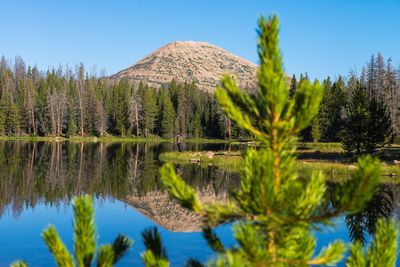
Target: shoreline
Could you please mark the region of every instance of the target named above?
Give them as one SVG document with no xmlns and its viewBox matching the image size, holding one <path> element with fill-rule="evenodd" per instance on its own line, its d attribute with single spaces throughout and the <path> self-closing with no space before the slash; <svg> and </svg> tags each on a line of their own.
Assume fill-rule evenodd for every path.
<svg viewBox="0 0 400 267">
<path fill-rule="evenodd" d="M 166 138 L 155 136 L 145 138 L 143 137 L 130 137 L 109 136 L 105 137 L 87 136 L 73 136 L 69 137 L 55 136 L 0 136 L 0 141 L 16 141 L 39 142 L 87 142 L 91 143 L 102 142 L 111 142 L 115 143 L 122 142 L 129 142 L 133 143 L 142 142 L 156 143 L 169 142 L 173 143 L 175 139 L 171 138 Z M 184 140 L 187 143 L 229 143 L 237 140 L 210 139 L 204 138 L 188 138 Z"/>
</svg>

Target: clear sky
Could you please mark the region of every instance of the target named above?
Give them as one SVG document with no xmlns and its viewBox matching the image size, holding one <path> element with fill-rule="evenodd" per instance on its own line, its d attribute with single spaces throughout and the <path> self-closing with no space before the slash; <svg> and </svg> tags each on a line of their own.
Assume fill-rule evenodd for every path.
<svg viewBox="0 0 400 267">
<path fill-rule="evenodd" d="M 42 69 L 55 66 L 68 64 L 72 66 L 82 61 L 88 69 L 94 65 L 98 71 L 105 68 L 107 74 L 112 74 L 131 65 L 157 48 L 171 41 L 184 40 L 205 41 L 219 46 L 257 64 L 256 43 L 256 22 L 260 15 L 278 14 L 281 21 L 281 29 L 280 42 L 287 74 L 307 72 L 311 78 L 320 78 L 342 74 L 347 75 L 351 68 L 359 72 L 361 67 L 369 58 L 372 53 L 382 52 L 386 59 L 391 56 L 395 65 L 400 64 L 400 1 L 394 0 L 373 1 L 369 0 L 219 0 L 168 0 L 94 1 L 72 0 L 66 1 L 40 0 L 0 0 L 0 54 L 12 59 L 17 55 L 21 55 L 29 65 L 35 64 Z"/>
</svg>

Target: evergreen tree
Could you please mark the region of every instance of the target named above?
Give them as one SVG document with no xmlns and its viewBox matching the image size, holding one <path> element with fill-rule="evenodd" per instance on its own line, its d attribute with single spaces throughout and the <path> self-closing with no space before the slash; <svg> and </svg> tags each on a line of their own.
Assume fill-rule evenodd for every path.
<svg viewBox="0 0 400 267">
<path fill-rule="evenodd" d="M 400 134 L 400 129 L 398 125 L 398 109 L 400 106 L 399 95 L 400 97 L 400 81 L 397 76 L 398 75 L 393 67 L 391 58 L 389 58 L 386 65 L 385 80 L 384 88 L 385 90 L 385 96 L 384 94 L 385 102 L 388 107 L 388 111 L 389 111 L 392 124 L 392 128 L 397 136 Z"/>
<path fill-rule="evenodd" d="M 71 76 L 69 80 L 69 84 L 67 96 L 68 96 L 68 100 L 67 104 L 68 108 L 67 119 L 68 123 L 67 124 L 67 136 L 73 136 L 77 134 L 78 127 L 77 124 L 77 93 L 75 85 L 76 85 L 74 80 L 72 76 Z"/>
<path fill-rule="evenodd" d="M 8 103 L 7 101 L 3 96 L 0 100 L 0 135 L 5 135 L 6 133 L 6 123 L 7 109 Z"/>
<path fill-rule="evenodd" d="M 379 182 L 379 163 L 370 156 L 359 160 L 357 169 L 352 178 L 344 182 L 333 192 L 334 205 L 329 205 L 326 199 L 326 181 L 322 172 L 315 172 L 309 178 L 299 177 L 295 169 L 295 153 L 296 135 L 309 124 L 316 113 L 324 91 L 319 83 L 301 82 L 293 98 L 288 98 L 289 92 L 278 46 L 278 19 L 274 17 L 268 20 L 261 18 L 259 25 L 259 34 L 258 47 L 260 66 L 258 73 L 259 87 L 258 93 L 254 96 L 239 90 L 234 80 L 227 76 L 222 80 L 223 88 L 218 88 L 215 95 L 226 114 L 241 127 L 253 134 L 263 145 L 257 150 L 248 150 L 244 158 L 241 185 L 226 202 L 201 203 L 194 189 L 177 176 L 172 165 L 165 165 L 161 170 L 162 180 L 172 197 L 178 200 L 182 206 L 192 210 L 203 217 L 206 224 L 205 236 L 211 248 L 217 253 L 217 257 L 210 262 L 210 266 L 290 266 L 333 265 L 341 260 L 346 249 L 342 241 L 334 241 L 319 253 L 315 253 L 316 241 L 311 231 L 322 224 L 328 224 L 330 219 L 342 214 L 354 214 L 364 207 L 373 194 Z M 352 245 L 347 263 L 348 267 L 365 266 L 394 266 L 397 252 L 397 231 L 393 222 L 378 221 L 376 235 L 365 253 L 360 244 Z M 225 223 L 232 223 L 234 236 L 238 244 L 232 248 L 226 248 L 211 228 Z M 190 264 L 199 266 L 199 262 L 191 259 Z"/>
<path fill-rule="evenodd" d="M 71 254 L 61 239 L 55 227 L 54 226 L 50 226 L 42 232 L 42 236 L 58 267 L 63 267 L 86 266 L 90 267 L 97 256 L 97 266 L 110 267 L 120 260 L 132 245 L 134 241 L 123 235 L 119 234 L 112 244 L 101 245 L 97 250 L 97 244 L 96 227 L 94 221 L 94 211 L 91 196 L 83 196 L 75 199 L 73 204 L 74 210 L 74 220 L 73 224 L 74 232 L 74 254 Z M 19 261 L 12 264 L 12 266 L 28 266 L 24 261 Z"/>
<path fill-rule="evenodd" d="M 376 91 L 374 97 L 380 100 L 384 100 L 385 92 L 385 74 L 386 68 L 384 59 L 382 54 L 379 52 L 376 59 L 376 63 L 375 86 Z"/>
<path fill-rule="evenodd" d="M 177 117 L 175 122 L 176 126 L 176 132 L 181 132 L 179 133 L 185 134 L 188 132 L 187 129 L 188 116 L 189 116 L 188 112 L 188 108 L 187 91 L 188 84 L 186 82 L 183 86 L 179 85 L 178 84 L 176 97 L 177 99 L 177 107 L 176 111 L 177 113 Z"/>
<path fill-rule="evenodd" d="M 317 116 L 314 118 L 311 126 L 312 128 L 312 139 L 315 141 L 320 141 L 321 139 L 325 141 L 330 141 L 326 133 L 328 132 L 329 124 L 329 116 L 330 116 L 328 108 L 328 100 L 330 97 L 328 92 L 332 91 L 331 90 L 332 84 L 329 76 L 328 78 L 324 80 L 322 84 L 324 91 L 324 95 L 322 100 L 320 106 Z"/>
<path fill-rule="evenodd" d="M 344 81 L 342 77 L 340 77 L 332 84 L 329 76 L 323 83 L 324 91 L 324 95 L 322 100 L 320 109 L 318 113 L 317 118 L 319 125 L 321 133 L 321 139 L 325 141 L 335 142 L 339 140 L 338 134 L 340 131 L 343 124 L 344 114 L 345 107 L 347 102 L 347 95 Z"/>
<path fill-rule="evenodd" d="M 121 80 L 116 88 L 115 93 L 114 107 L 116 111 L 115 120 L 116 124 L 116 128 L 121 136 L 125 136 L 127 133 L 128 128 L 129 130 L 129 112 L 128 114 L 129 109 L 128 104 L 129 106 L 129 95 L 130 89 L 129 85 L 125 82 Z"/>
<path fill-rule="evenodd" d="M 317 115 L 313 120 L 311 125 L 312 129 L 312 138 L 314 142 L 319 142 L 321 140 L 322 132 L 321 118 Z"/>
<path fill-rule="evenodd" d="M 367 67 L 367 84 L 368 94 L 369 98 L 375 97 L 377 89 L 376 88 L 376 60 L 374 55 L 371 55 L 371 57 Z"/>
<path fill-rule="evenodd" d="M 157 109 L 156 98 L 154 92 L 148 87 L 144 89 L 143 102 L 143 111 L 142 124 L 142 128 L 144 132 L 144 136 L 147 137 L 151 134 L 155 126 L 156 119 L 157 113 Z"/>
<path fill-rule="evenodd" d="M 351 99 L 347 109 L 347 119 L 345 122 L 343 131 L 341 134 L 341 139 L 342 145 L 345 151 L 353 153 L 357 155 L 368 154 L 374 154 L 381 148 L 388 144 L 392 141 L 392 133 L 390 117 L 383 102 L 380 101 L 374 98 L 370 99 L 368 96 L 368 91 L 359 81 L 357 88 L 353 91 Z"/>
<path fill-rule="evenodd" d="M 295 74 L 294 73 L 291 79 L 289 92 L 289 96 L 292 97 L 293 97 L 296 91 L 297 86 L 297 82 Z"/>
<path fill-rule="evenodd" d="M 7 109 L 8 108 L 6 115 L 5 124 L 6 133 L 7 132 L 9 136 L 16 135 L 18 136 L 20 133 L 20 118 L 18 108 L 16 104 L 12 102 L 10 102 L 9 101 Z"/>
<path fill-rule="evenodd" d="M 193 119 L 192 125 L 193 129 L 193 135 L 195 138 L 199 138 L 202 134 L 201 119 L 201 115 L 199 110 L 197 109 L 194 114 Z"/>
<path fill-rule="evenodd" d="M 159 111 L 160 111 L 161 133 L 162 136 L 167 138 L 171 138 L 174 136 L 175 120 L 176 115 L 168 90 L 161 88 L 160 92 L 161 96 L 161 100 Z"/>
<path fill-rule="evenodd" d="M 129 118 L 132 132 L 138 137 L 140 136 L 140 123 L 142 112 L 142 100 L 139 94 L 139 92 L 143 89 L 136 89 L 133 85 L 131 88 L 131 94 L 129 102 Z M 144 84 L 140 83 L 140 88 L 142 88 Z"/>
</svg>

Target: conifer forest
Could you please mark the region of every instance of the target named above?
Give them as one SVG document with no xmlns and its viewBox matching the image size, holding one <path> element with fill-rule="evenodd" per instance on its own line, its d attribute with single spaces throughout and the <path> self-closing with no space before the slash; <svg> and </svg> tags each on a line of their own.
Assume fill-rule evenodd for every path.
<svg viewBox="0 0 400 267">
<path fill-rule="evenodd" d="M 20 267 L 37 266 L 82 267 L 142 266 L 149 267 L 303 267 L 322 266 L 353 267 L 399 267 L 400 195 L 400 63 L 398 27 L 400 23 L 400 2 L 389 0 L 375 1 L 226 1 L 155 1 L 58 1 L 0 0 L 0 22 L 3 26 L 0 44 L 0 237 L 0 266 Z"/>
<path fill-rule="evenodd" d="M 0 63 L 0 134 L 4 136 L 112 136 L 130 136 L 141 137 L 156 136 L 171 138 L 177 133 L 181 133 L 188 137 L 199 138 L 234 139 L 250 139 L 250 135 L 236 126 L 221 110 L 212 94 L 197 89 L 195 82 L 178 83 L 173 80 L 160 88 L 151 87 L 142 82 L 138 84 L 131 83 L 127 80 L 119 80 L 87 73 L 82 63 L 74 69 L 60 67 L 57 69 L 41 70 L 34 66 L 26 66 L 21 56 L 9 61 L 3 56 Z M 362 85 L 368 99 L 376 100 L 386 116 L 395 137 L 400 134 L 400 100 L 400 70 L 393 65 L 389 57 L 386 61 L 381 53 L 372 56 L 360 73 L 352 72 L 350 74 L 333 78 L 328 77 L 321 82 L 325 90 L 319 113 L 308 128 L 301 132 L 301 136 L 304 141 L 338 142 L 348 116 L 346 112 L 351 102 L 352 92 Z M 287 78 L 292 96 L 301 82 L 309 79 L 306 73 Z"/>
</svg>

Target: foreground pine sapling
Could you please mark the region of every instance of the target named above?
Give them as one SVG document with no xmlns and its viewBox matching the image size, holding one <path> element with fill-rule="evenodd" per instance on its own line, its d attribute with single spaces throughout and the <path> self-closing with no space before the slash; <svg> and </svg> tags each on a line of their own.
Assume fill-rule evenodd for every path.
<svg viewBox="0 0 400 267">
<path fill-rule="evenodd" d="M 70 253 L 65 245 L 60 238 L 58 233 L 54 226 L 50 226 L 42 232 L 42 236 L 49 250 L 53 256 L 57 265 L 61 267 L 72 267 L 76 266 L 81 267 L 90 267 L 95 261 L 96 255 L 97 257 L 96 267 L 109 267 L 114 265 L 128 250 L 132 245 L 134 241 L 123 235 L 118 235 L 112 244 L 101 245 L 98 251 L 97 248 L 97 240 L 96 227 L 94 221 L 94 213 L 92 197 L 88 196 L 82 196 L 76 198 L 73 205 L 74 211 L 74 223 L 73 221 L 74 231 L 73 239 L 74 241 L 74 254 Z M 13 267 L 23 267 L 28 265 L 25 262 L 19 261 L 12 264 Z"/>
<path fill-rule="evenodd" d="M 201 203 L 195 190 L 177 176 L 172 165 L 166 164 L 161 170 L 162 180 L 171 196 L 179 201 L 181 205 L 203 216 L 206 225 L 205 236 L 211 248 L 217 253 L 215 258 L 208 263 L 211 266 L 291 266 L 334 265 L 342 260 L 347 247 L 342 241 L 334 241 L 320 251 L 316 251 L 316 240 L 311 232 L 323 225 L 332 225 L 331 219 L 342 214 L 347 215 L 355 214 L 362 209 L 374 193 L 379 183 L 379 161 L 369 156 L 359 159 L 357 169 L 349 180 L 344 181 L 336 187 L 330 199 L 326 199 L 326 179 L 322 172 L 315 172 L 309 177 L 300 177 L 295 169 L 296 159 L 295 154 L 297 137 L 301 130 L 309 126 L 318 109 L 323 93 L 322 86 L 317 82 L 312 83 L 306 80 L 300 83 L 291 98 L 278 45 L 278 20 L 276 16 L 269 19 L 261 18 L 259 24 L 258 52 L 260 64 L 258 72 L 258 92 L 254 96 L 239 89 L 231 77 L 225 76 L 222 81 L 222 87 L 217 89 L 216 97 L 223 110 L 231 120 L 257 138 L 263 144 L 259 150 L 248 150 L 245 155 L 241 175 L 241 186 L 224 202 Z M 373 266 L 381 252 L 386 256 L 381 259 L 380 266 L 394 266 L 397 252 L 397 231 L 393 222 L 380 220 L 376 226 L 380 229 L 365 252 L 359 244 L 351 246 L 347 266 Z M 226 249 L 211 228 L 225 223 L 232 223 L 233 233 L 238 245 Z M 190 258 L 188 265 L 201 266 L 200 262 Z M 382 244 L 389 244 L 384 249 Z"/>
</svg>

